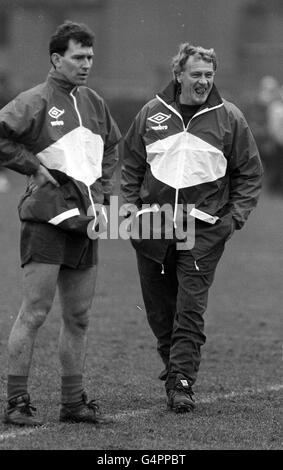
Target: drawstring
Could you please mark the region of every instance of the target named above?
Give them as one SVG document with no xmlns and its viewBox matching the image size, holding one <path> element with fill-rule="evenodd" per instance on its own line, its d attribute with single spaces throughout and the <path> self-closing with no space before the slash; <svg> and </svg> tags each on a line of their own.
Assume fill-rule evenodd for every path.
<svg viewBox="0 0 283 470">
<path fill-rule="evenodd" d="M 102 206 L 101 210 L 106 222 L 107 225 L 108 223 L 108 219 L 107 212 L 104 206 Z"/>
<path fill-rule="evenodd" d="M 196 260 L 194 260 L 195 267 L 198 272 L 199 270 L 199 268 L 196 262 Z"/>
<path fill-rule="evenodd" d="M 141 215 L 143 215 L 145 213 L 156 213 L 160 210 L 160 206 L 157 204 L 153 204 L 152 206 L 148 207 L 147 207 L 136 212 L 135 216 L 138 217 Z"/>
<path fill-rule="evenodd" d="M 173 219 L 174 227 L 176 230 L 177 226 L 176 219 L 177 215 L 178 205 L 178 198 L 179 188 L 177 188 L 175 193 L 175 197 L 174 212 Z"/>
<path fill-rule="evenodd" d="M 92 231 L 93 229 L 94 231 L 97 220 L 97 215 L 94 202 L 92 196 L 90 188 L 90 186 L 86 186 L 88 187 L 89 200 L 90 198 L 92 208 L 94 213 L 94 222 L 92 227 Z M 104 206 L 102 206 L 101 210 L 105 220 L 106 224 L 108 224 L 108 219 L 107 212 Z"/>
<path fill-rule="evenodd" d="M 164 272 L 164 264 L 160 265 L 162 266 L 161 274 L 164 274 L 165 270 Z"/>
<path fill-rule="evenodd" d="M 87 186 L 88 190 L 89 198 L 91 202 L 92 210 L 93 208 L 94 218 L 94 222 L 92 228 L 93 231 L 95 228 L 96 223 L 97 219 L 96 211 L 94 203 L 91 192 L 90 187 L 91 186 Z"/>
</svg>

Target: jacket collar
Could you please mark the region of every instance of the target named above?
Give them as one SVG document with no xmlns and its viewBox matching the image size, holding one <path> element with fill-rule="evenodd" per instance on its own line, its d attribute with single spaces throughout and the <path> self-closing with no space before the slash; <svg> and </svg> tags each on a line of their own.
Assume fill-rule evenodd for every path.
<svg viewBox="0 0 283 470">
<path fill-rule="evenodd" d="M 179 101 L 178 96 L 180 88 L 179 89 L 179 84 L 172 80 L 168 85 L 162 92 L 157 95 L 169 105 L 173 106 L 178 109 L 178 105 Z M 212 108 L 222 104 L 223 101 L 214 83 L 212 89 L 205 103 L 201 107 L 200 109 L 208 108 Z"/>
<path fill-rule="evenodd" d="M 69 93 L 73 90 L 75 90 L 76 91 L 78 87 L 72 83 L 67 80 L 63 75 L 56 70 L 52 68 L 49 73 L 47 77 L 47 81 L 50 83 L 56 84 L 56 86 Z"/>
</svg>

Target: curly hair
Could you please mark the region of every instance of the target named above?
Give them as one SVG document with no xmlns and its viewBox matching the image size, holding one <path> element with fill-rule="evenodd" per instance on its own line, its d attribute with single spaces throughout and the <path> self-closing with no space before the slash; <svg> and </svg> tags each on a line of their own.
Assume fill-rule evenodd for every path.
<svg viewBox="0 0 283 470">
<path fill-rule="evenodd" d="M 188 59 L 190 56 L 194 56 L 199 59 L 213 64 L 214 72 L 217 68 L 217 61 L 216 54 L 213 48 L 209 49 L 206 49 L 200 46 L 195 46 L 189 43 L 182 43 L 179 47 L 178 53 L 173 57 L 172 62 L 172 68 L 174 79 L 176 80 L 178 76 L 184 69 Z"/>
</svg>

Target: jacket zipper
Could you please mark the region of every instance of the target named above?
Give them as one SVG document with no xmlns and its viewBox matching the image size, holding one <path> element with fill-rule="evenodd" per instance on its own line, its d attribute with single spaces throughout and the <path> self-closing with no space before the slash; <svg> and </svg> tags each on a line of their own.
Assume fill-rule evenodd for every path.
<svg viewBox="0 0 283 470">
<path fill-rule="evenodd" d="M 73 93 L 76 88 L 76 87 L 71 90 L 70 94 L 73 100 L 75 110 L 77 114 L 79 122 L 80 127 L 82 127 L 82 121 L 81 116 L 78 109 L 77 102 L 77 101 Z"/>
<path fill-rule="evenodd" d="M 197 117 L 203 114 L 208 112 L 219 108 L 223 106 L 224 104 L 222 103 L 213 107 L 209 108 L 206 108 L 198 112 L 194 115 L 192 117 L 189 121 L 186 127 L 185 125 L 182 116 L 174 107 L 168 104 L 157 95 L 156 94 L 156 98 L 169 109 L 175 114 L 182 120 L 183 128 L 184 131 L 188 131 L 189 126 L 192 120 Z"/>
<path fill-rule="evenodd" d="M 183 132 L 186 132 L 186 128 L 182 115 L 173 107 L 169 105 L 165 102 L 157 95 L 156 94 L 157 99 L 162 103 L 175 114 L 181 119 L 183 128 Z M 175 230 L 177 227 L 176 218 L 177 212 L 178 200 L 179 192 L 179 188 L 175 188 L 175 199 L 173 217 L 173 223 Z"/>
<path fill-rule="evenodd" d="M 71 91 L 70 94 L 73 100 L 75 110 L 78 117 L 79 123 L 79 127 L 81 128 L 83 127 L 82 123 L 82 119 L 79 111 L 76 98 L 73 93 L 76 89 L 78 87 L 74 87 Z M 97 218 L 97 216 L 94 203 L 89 185 L 87 185 L 88 193 L 92 208 L 94 216 L 94 221 L 92 229 L 94 230 L 96 224 Z M 81 138 L 81 148 L 84 153 L 84 146 Z"/>
<path fill-rule="evenodd" d="M 194 115 L 191 118 L 186 127 L 182 116 L 173 106 L 172 106 L 168 104 L 157 95 L 156 94 L 156 98 L 182 120 L 183 130 L 186 134 L 187 133 L 191 122 L 193 119 L 207 112 L 214 110 L 223 106 L 223 103 L 220 104 L 216 106 L 210 108 L 206 108 L 198 112 Z M 173 219 L 173 223 L 175 230 L 177 227 L 176 221 L 177 209 L 179 192 L 179 188 L 176 188 L 175 197 L 174 212 Z M 196 264 L 196 269 L 198 269 L 197 266 Z"/>
<path fill-rule="evenodd" d="M 169 105 L 164 101 L 157 95 L 156 94 L 156 98 L 169 109 L 181 119 L 183 127 L 183 130 L 186 131 L 186 129 L 182 115 L 173 107 L 170 105 Z"/>
</svg>

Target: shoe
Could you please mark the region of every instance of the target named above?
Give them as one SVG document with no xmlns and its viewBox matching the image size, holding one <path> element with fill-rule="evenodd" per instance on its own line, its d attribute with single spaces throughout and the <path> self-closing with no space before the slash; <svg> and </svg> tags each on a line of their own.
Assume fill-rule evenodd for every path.
<svg viewBox="0 0 283 470">
<path fill-rule="evenodd" d="M 177 374 L 174 387 L 173 389 L 169 389 L 167 392 L 168 397 L 167 408 L 177 413 L 183 413 L 192 411 L 195 407 L 195 401 L 193 398 L 194 394 L 188 381 L 183 375 Z"/>
<path fill-rule="evenodd" d="M 8 401 L 8 406 L 4 413 L 4 417 L 3 422 L 6 424 L 10 424 L 20 426 L 39 426 L 44 425 L 42 421 L 35 417 L 34 413 L 36 412 L 36 408 L 30 405 L 30 397 L 28 393 L 23 395 L 19 396 Z"/>
<path fill-rule="evenodd" d="M 107 424 L 113 422 L 113 420 L 108 419 L 99 415 L 99 407 L 94 399 L 87 402 L 87 396 L 85 392 L 82 395 L 82 399 L 79 403 L 75 404 L 62 404 L 59 417 L 60 422 L 76 423 L 85 422 L 83 423 L 103 424 Z"/>
</svg>

